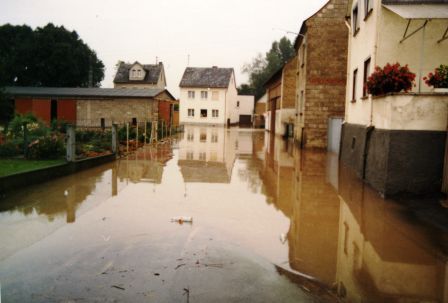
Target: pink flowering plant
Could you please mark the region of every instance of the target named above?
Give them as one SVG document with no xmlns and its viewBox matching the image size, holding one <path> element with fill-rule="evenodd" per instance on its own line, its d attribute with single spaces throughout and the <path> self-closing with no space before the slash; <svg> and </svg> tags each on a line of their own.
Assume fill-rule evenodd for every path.
<svg viewBox="0 0 448 303">
<path fill-rule="evenodd" d="M 435 69 L 433 74 L 432 72 L 428 74 L 428 76 L 423 78 L 423 79 L 428 86 L 431 86 L 435 88 L 448 88 L 448 65 L 441 65 Z"/>
<path fill-rule="evenodd" d="M 374 72 L 369 76 L 366 84 L 368 92 L 374 96 L 383 95 L 388 93 L 399 92 L 403 91 L 406 92 L 410 91 L 414 85 L 416 75 L 409 70 L 408 65 L 402 66 L 398 63 L 392 65 L 388 63 L 382 68 L 376 66 Z"/>
</svg>

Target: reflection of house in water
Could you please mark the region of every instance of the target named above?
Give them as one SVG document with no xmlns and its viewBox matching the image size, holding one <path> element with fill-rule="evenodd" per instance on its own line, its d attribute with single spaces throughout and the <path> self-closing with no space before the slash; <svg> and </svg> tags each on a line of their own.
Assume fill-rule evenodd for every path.
<svg viewBox="0 0 448 303">
<path fill-rule="evenodd" d="M 339 293 L 350 302 L 448 302 L 448 265 L 446 256 L 442 251 L 444 247 L 437 247 L 442 243 L 446 243 L 447 235 L 426 227 L 421 226 L 398 205 L 390 201 L 385 201 L 369 188 L 365 186 L 353 175 L 346 169 L 341 169 L 341 176 L 340 191 L 341 197 L 338 254 L 337 280 Z"/>
<path fill-rule="evenodd" d="M 291 187 L 295 192 L 292 204 L 291 224 L 288 235 L 290 267 L 298 271 L 314 277 L 329 286 L 335 282 L 336 278 L 337 245 L 339 222 L 339 199 L 336 191 L 327 180 L 328 171 L 326 167 L 326 158 L 332 156 L 322 152 L 303 151 L 301 155 L 296 157 L 296 175 L 291 181 Z"/>
<path fill-rule="evenodd" d="M 135 183 L 146 182 L 160 184 L 162 180 L 163 172 L 166 162 L 172 158 L 172 150 L 171 145 L 167 143 L 168 144 L 160 144 L 155 147 L 153 146 L 147 146 L 137 151 L 126 159 L 119 161 L 118 168 L 118 176 L 121 180 L 125 179 Z"/>
<path fill-rule="evenodd" d="M 183 137 L 179 143 L 179 160 L 178 164 L 185 182 L 223 183 L 229 183 L 236 155 L 235 150 L 237 146 L 236 132 L 230 131 L 223 127 L 205 127 L 189 125 L 185 125 Z"/>
<path fill-rule="evenodd" d="M 73 223 L 76 219 L 76 212 L 79 206 L 93 193 L 98 196 L 96 200 L 100 201 L 101 191 L 105 190 L 104 195 L 111 196 L 110 185 L 106 185 L 103 174 L 108 170 L 112 169 L 114 164 L 107 164 L 84 171 L 57 180 L 57 182 L 45 182 L 45 190 L 36 190 L 35 186 L 29 187 L 17 192 L 11 194 L 2 199 L 0 212 L 7 211 L 19 211 L 26 215 L 31 215 L 35 213 L 39 215 L 45 215 L 49 221 L 53 221 L 56 217 L 66 215 L 66 223 Z M 16 203 L 20 200 L 20 204 Z"/>
</svg>

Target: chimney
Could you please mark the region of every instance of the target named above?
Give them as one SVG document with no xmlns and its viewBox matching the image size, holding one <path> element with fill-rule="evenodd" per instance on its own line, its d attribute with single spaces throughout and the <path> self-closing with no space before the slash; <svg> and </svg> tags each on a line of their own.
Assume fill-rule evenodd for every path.
<svg viewBox="0 0 448 303">
<path fill-rule="evenodd" d="M 217 66 L 212 66 L 213 69 L 217 69 L 219 67 Z"/>
<path fill-rule="evenodd" d="M 163 66 L 163 63 L 161 62 L 157 63 L 161 66 Z"/>
</svg>

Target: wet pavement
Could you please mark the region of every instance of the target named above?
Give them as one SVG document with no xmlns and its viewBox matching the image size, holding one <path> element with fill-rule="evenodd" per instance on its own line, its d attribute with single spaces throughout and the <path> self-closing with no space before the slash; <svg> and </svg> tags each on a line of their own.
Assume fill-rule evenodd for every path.
<svg viewBox="0 0 448 303">
<path fill-rule="evenodd" d="M 434 200 L 386 201 L 338 163 L 337 155 L 313 151 L 301 152 L 292 145 L 278 138 L 271 138 L 263 131 L 197 127 L 187 127 L 179 137 L 154 146 L 147 146 L 128 158 L 60 179 L 27 188 L 2 198 L 0 202 L 0 277 L 2 302 L 448 302 L 448 242 L 447 209 Z M 170 222 L 176 216 L 192 216 L 193 222 Z"/>
</svg>

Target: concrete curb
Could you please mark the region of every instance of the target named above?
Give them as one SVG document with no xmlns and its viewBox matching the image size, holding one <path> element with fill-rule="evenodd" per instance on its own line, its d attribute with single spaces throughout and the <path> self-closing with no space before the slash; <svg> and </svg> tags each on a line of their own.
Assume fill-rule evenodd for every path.
<svg viewBox="0 0 448 303">
<path fill-rule="evenodd" d="M 26 172 L 0 177 L 0 194 L 2 194 L 23 187 L 40 183 L 63 176 L 71 174 L 90 168 L 106 163 L 114 161 L 116 158 L 116 154 L 110 154 L 81 160 L 73 162 L 69 162 Z"/>
</svg>

